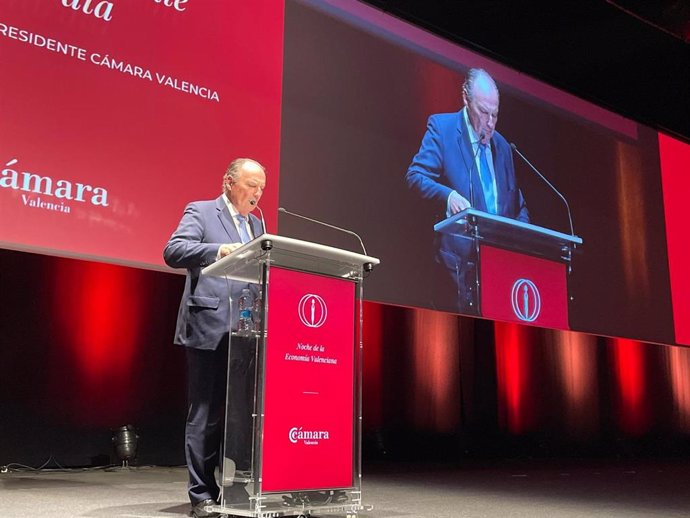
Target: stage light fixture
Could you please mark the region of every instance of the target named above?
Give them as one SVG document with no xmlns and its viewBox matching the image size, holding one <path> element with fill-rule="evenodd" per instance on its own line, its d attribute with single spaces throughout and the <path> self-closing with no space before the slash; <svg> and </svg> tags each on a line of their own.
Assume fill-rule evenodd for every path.
<svg viewBox="0 0 690 518">
<path fill-rule="evenodd" d="M 125 425 L 118 428 L 113 431 L 112 441 L 117 457 L 122 464 L 121 468 L 128 468 L 130 460 L 136 458 L 137 449 L 137 445 L 139 437 L 136 433 L 134 426 L 130 425 Z"/>
</svg>

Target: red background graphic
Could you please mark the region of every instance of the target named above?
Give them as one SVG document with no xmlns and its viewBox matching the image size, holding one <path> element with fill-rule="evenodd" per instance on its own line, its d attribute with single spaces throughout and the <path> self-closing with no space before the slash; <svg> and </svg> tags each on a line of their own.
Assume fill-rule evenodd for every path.
<svg viewBox="0 0 690 518">
<path fill-rule="evenodd" d="M 664 198 L 669 268 L 675 332 L 675 340 L 681 344 L 690 345 L 690 288 L 690 237 L 687 226 L 687 197 L 690 190 L 690 145 L 679 141 L 663 134 L 659 134 L 659 147 Z"/>
<path fill-rule="evenodd" d="M 221 179 L 228 162 L 238 156 L 251 156 L 268 168 L 268 187 L 262 201 L 269 229 L 274 229 L 278 186 L 284 2 L 273 0 L 230 2 L 219 0 L 187 3 L 185 12 L 138 0 L 118 0 L 109 23 L 62 6 L 61 2 L 26 0 L 0 15 L 0 22 L 86 49 L 86 62 L 0 35 L 0 64 L 4 78 L 0 87 L 0 167 L 16 158 L 15 170 L 107 188 L 109 205 L 105 208 L 71 200 L 71 214 L 25 207 L 19 190 L 0 188 L 0 219 L 14 221 L 0 230 L 0 243 L 7 247 L 94 258 L 147 267 L 162 267 L 161 248 L 176 226 L 188 201 L 220 196 Z M 216 90 L 220 103 L 158 84 L 155 72 Z M 153 81 L 93 64 L 89 56 L 94 53 L 149 70 Z M 44 201 L 60 201 L 53 197 L 41 196 Z"/>
<path fill-rule="evenodd" d="M 489 246 L 481 246 L 481 315 L 487 318 L 523 323 L 515 314 L 512 307 L 511 294 L 514 283 L 523 278 L 534 282 L 541 296 L 541 311 L 537 318 L 529 324 L 559 329 L 568 329 L 567 281 L 565 265 L 556 262 L 527 255 L 508 251 Z"/>
<path fill-rule="evenodd" d="M 354 282 L 277 268 L 271 268 L 270 275 L 266 354 L 263 461 L 262 470 L 263 490 L 270 492 L 351 487 L 353 483 L 353 388 L 355 339 Z M 302 324 L 298 312 L 300 298 L 310 293 L 322 296 L 328 309 L 327 319 L 320 328 L 311 328 Z M 328 431 L 329 438 L 312 445 L 289 442 L 290 430 L 295 427 L 304 431 Z M 325 357 L 337 359 L 337 365 L 285 360 L 287 354 Z M 297 343 L 325 346 L 323 352 L 299 351 Z"/>
</svg>

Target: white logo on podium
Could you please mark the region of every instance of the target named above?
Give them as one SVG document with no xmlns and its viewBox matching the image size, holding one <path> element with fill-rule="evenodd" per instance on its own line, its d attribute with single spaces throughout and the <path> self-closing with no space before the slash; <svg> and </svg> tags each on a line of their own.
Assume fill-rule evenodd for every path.
<svg viewBox="0 0 690 518">
<path fill-rule="evenodd" d="M 294 444 L 300 442 L 305 445 L 318 445 L 320 440 L 330 440 L 329 431 L 319 430 L 305 430 L 301 427 L 294 427 L 289 430 L 288 435 L 289 441 Z"/>
<path fill-rule="evenodd" d="M 521 278 L 516 281 L 513 285 L 511 295 L 512 308 L 514 313 L 520 321 L 533 322 L 538 318 L 541 310 L 541 297 L 539 291 L 534 282 L 527 279 Z"/>
<path fill-rule="evenodd" d="M 327 316 L 327 307 L 325 302 L 322 297 L 314 294 L 305 294 L 300 300 L 298 307 L 298 313 L 301 321 L 306 327 L 316 328 L 320 327 L 325 323 Z"/>
</svg>

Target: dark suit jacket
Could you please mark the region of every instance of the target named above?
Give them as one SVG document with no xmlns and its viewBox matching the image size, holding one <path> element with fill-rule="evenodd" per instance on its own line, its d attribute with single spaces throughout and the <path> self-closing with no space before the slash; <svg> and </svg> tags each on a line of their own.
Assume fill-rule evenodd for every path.
<svg viewBox="0 0 690 518">
<path fill-rule="evenodd" d="M 476 209 L 486 211 L 486 205 L 469 134 L 462 111 L 454 113 L 435 114 L 429 117 L 427 128 L 419 150 L 408 169 L 406 177 L 409 188 L 419 192 L 423 198 L 437 202 L 437 222 L 446 217 L 448 195 L 454 190 L 470 201 Z M 490 142 L 496 179 L 498 210 L 499 215 L 528 222 L 529 216 L 524 199 L 516 181 L 511 149 L 504 137 L 495 131 Z M 464 260 L 471 253 L 471 244 L 469 240 L 443 235 L 437 241 L 441 257 L 440 262 L 448 263 L 448 254 Z M 455 258 L 453 264 L 447 266 L 455 268 Z"/>
<path fill-rule="evenodd" d="M 201 275 L 201 270 L 216 260 L 219 248 L 222 244 L 242 242 L 222 196 L 214 200 L 192 202 L 186 208 L 177 229 L 170 238 L 164 250 L 165 263 L 173 268 L 187 268 L 186 284 L 179 309 L 174 343 L 198 349 L 216 349 L 223 335 L 237 325 L 237 302 L 242 290 L 247 284 L 214 277 Z M 255 237 L 263 233 L 260 220 L 250 214 L 249 219 Z M 233 302 L 233 310 L 230 314 L 230 297 Z"/>
<path fill-rule="evenodd" d="M 467 199 L 479 210 L 486 211 L 486 206 L 480 180 L 468 131 L 464 123 L 462 111 L 455 113 L 437 114 L 429 117 L 427 129 L 419 149 L 407 171 L 407 181 L 409 186 L 419 192 L 424 198 L 439 201 L 440 214 L 445 214 L 448 196 L 454 190 Z M 529 218 L 524 199 L 517 185 L 510 146 L 502 135 L 495 131 L 491 140 L 491 146 L 496 182 L 499 215 L 527 222 Z M 472 194 L 470 194 L 470 171 L 472 184 Z"/>
</svg>

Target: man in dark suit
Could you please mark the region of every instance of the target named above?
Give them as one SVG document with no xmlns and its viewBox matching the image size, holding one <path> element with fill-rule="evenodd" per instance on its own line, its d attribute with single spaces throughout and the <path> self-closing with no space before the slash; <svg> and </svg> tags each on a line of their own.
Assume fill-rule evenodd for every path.
<svg viewBox="0 0 690 518">
<path fill-rule="evenodd" d="M 499 109 L 499 94 L 497 86 L 489 74 L 481 69 L 469 69 L 461 94 L 465 105 L 459 112 L 433 115 L 428 119 L 428 125 L 419 150 L 408 169 L 406 179 L 409 187 L 436 204 L 438 221 L 471 207 L 487 212 L 528 222 L 529 217 L 525 201 L 516 181 L 511 149 L 505 138 L 495 131 Z M 472 240 L 444 234 L 436 237 L 436 260 L 452 278 L 453 296 L 461 313 L 477 314 L 476 297 L 473 288 L 475 284 L 476 260 Z"/>
<path fill-rule="evenodd" d="M 250 213 L 257 205 L 267 181 L 264 167 L 252 159 L 240 158 L 230 163 L 223 178 L 223 194 L 214 200 L 192 202 L 186 208 L 177 229 L 170 238 L 164 250 L 164 260 L 170 267 L 187 269 L 186 283 L 179 310 L 174 343 L 186 347 L 188 396 L 188 412 L 185 434 L 185 452 L 189 475 L 188 490 L 194 517 L 217 516 L 203 509 L 218 502 L 219 491 L 214 472 L 221 458 L 221 445 L 223 441 L 228 352 L 229 329 L 236 329 L 238 318 L 237 302 L 246 284 L 215 277 L 201 275 L 202 268 L 227 255 L 247 241 L 263 233 L 262 222 Z M 241 386 L 248 384 L 252 368 L 252 355 L 233 346 L 230 375 L 231 391 L 248 392 Z M 238 438 L 225 448 L 235 448 L 237 456 L 248 458 L 252 440 L 245 430 L 238 430 Z M 246 414 L 247 410 L 240 401 L 240 412 Z M 243 420 L 242 416 L 229 416 L 229 418 Z"/>
</svg>

